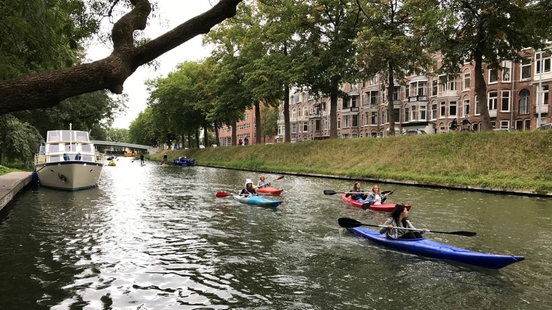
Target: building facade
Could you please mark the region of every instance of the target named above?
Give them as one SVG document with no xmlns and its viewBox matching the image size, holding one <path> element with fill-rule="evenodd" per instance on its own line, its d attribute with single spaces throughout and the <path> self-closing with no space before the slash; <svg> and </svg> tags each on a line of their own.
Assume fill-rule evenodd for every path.
<svg viewBox="0 0 552 310">
<path fill-rule="evenodd" d="M 451 124 L 455 120 L 461 125 L 463 120 L 466 126 L 460 126 L 461 130 L 478 131 L 482 124 L 475 91 L 474 66 L 470 63 L 464 63 L 458 75 L 438 75 L 430 74 L 410 77 L 402 84 L 396 83 L 393 93 L 393 106 L 396 134 L 413 129 L 421 129 L 429 133 L 443 133 L 451 130 Z M 526 59 L 520 63 L 509 61 L 502 61 L 502 70 L 490 70 L 484 65 L 484 76 L 487 87 L 487 103 L 492 125 L 496 129 L 511 130 L 530 130 L 550 121 L 549 104 L 549 86 L 552 80 L 551 63 L 551 55 L 547 52 L 541 51 L 525 50 Z M 370 137 L 385 137 L 390 132 L 385 77 L 378 76 L 363 83 L 342 85 L 341 90 L 348 95 L 338 99 L 337 118 L 338 137 L 343 138 Z M 329 138 L 330 129 L 330 98 L 315 99 L 307 92 L 297 92 L 290 97 L 290 116 L 291 142 Z M 283 112 L 283 106 L 280 107 L 277 142 L 283 142 L 285 131 Z M 441 61 L 438 55 L 434 58 L 434 62 L 438 67 Z"/>
<path fill-rule="evenodd" d="M 250 145 L 256 143 L 256 137 L 255 108 L 249 109 L 244 112 L 244 119 L 236 123 L 236 132 L 238 145 L 241 140 L 242 145 Z M 219 142 L 218 140 L 220 146 L 228 146 L 232 145 L 232 127 L 225 125 L 219 129 Z M 264 136 L 260 139 L 262 143 L 275 143 L 275 136 Z M 260 109 L 267 108 L 262 104 L 260 104 Z"/>
</svg>

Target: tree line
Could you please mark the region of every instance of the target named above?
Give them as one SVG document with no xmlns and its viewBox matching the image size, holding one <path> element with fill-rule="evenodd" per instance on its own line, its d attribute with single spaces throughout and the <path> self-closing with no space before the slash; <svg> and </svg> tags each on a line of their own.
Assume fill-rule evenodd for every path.
<svg viewBox="0 0 552 310">
<path fill-rule="evenodd" d="M 82 112 L 102 112 L 105 120 L 125 104 L 113 99 L 107 92 L 122 94 L 122 84 L 139 66 L 150 63 L 157 57 L 197 35 L 207 33 L 205 41 L 216 46 L 211 56 L 200 63 L 183 62 L 170 76 L 149 81 L 150 96 L 147 109 L 133 123 L 129 131 L 130 138 L 152 139 L 132 142 L 147 144 L 194 140 L 198 144 L 199 129 L 216 129 L 224 124 L 231 125 L 235 142 L 235 123 L 241 119 L 246 108 L 256 108 L 256 139 L 259 144 L 262 133 L 260 105 L 283 106 L 285 125 L 285 141 L 290 142 L 289 94 L 292 89 L 305 90 L 316 97 L 330 98 L 330 138 L 337 138 L 337 100 L 343 93 L 339 90 L 342 84 L 368 80 L 379 74 L 386 77 L 383 85 L 391 103 L 394 85 L 415 74 L 456 74 L 463 63 L 470 62 L 474 65 L 476 91 L 482 118 L 482 131 L 491 129 L 483 70 L 483 62 L 491 69 L 501 69 L 501 60 L 522 61 L 524 48 L 544 49 L 552 23 L 547 15 L 551 12 L 551 1 L 461 0 L 378 0 L 367 2 L 340 0 L 220 0 L 209 10 L 157 38 L 141 38 L 134 35 L 146 27 L 148 19 L 156 7 L 146 0 L 133 0 L 126 4 L 117 0 L 60 0 L 47 2 L 61 10 L 48 10 L 45 0 L 26 1 L 28 12 L 36 13 L 32 19 L 17 14 L 19 1 L 9 0 L 2 3 L 0 29 L 5 35 L 10 28 L 10 39 L 0 47 L 3 66 L 10 66 L 0 78 L 0 117 L 14 117 L 23 124 L 27 121 L 16 113 L 33 114 L 38 109 L 45 111 L 55 107 L 64 114 L 70 101 L 80 97 Z M 98 33 L 101 17 L 110 15 L 116 7 L 127 13 L 114 23 L 110 35 L 99 34 L 113 41 L 113 53 L 104 59 L 90 63 L 82 62 L 83 41 Z M 26 38 L 30 23 L 37 22 L 47 26 L 49 38 Z M 83 97 L 99 92 L 112 101 L 99 108 Z M 432 56 L 440 52 L 443 62 L 436 68 Z M 390 126 L 394 128 L 393 105 L 389 105 Z M 98 14 L 91 16 L 89 8 Z"/>
</svg>

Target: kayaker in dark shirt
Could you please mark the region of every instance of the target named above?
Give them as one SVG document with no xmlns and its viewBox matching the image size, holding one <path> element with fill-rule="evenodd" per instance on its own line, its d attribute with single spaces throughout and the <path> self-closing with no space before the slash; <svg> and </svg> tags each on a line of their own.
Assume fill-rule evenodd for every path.
<svg viewBox="0 0 552 310">
<path fill-rule="evenodd" d="M 414 239 L 423 238 L 421 234 L 425 232 L 428 229 L 423 228 L 422 232 L 400 229 L 401 228 L 407 228 L 416 229 L 408 219 L 408 209 L 402 204 L 397 204 L 388 219 L 382 226 L 385 226 L 380 229 L 380 233 L 385 233 L 387 238 L 398 239 Z"/>
<path fill-rule="evenodd" d="M 168 164 L 167 163 L 168 158 L 166 153 L 164 153 L 163 158 L 163 159 L 164 164 Z"/>
<path fill-rule="evenodd" d="M 246 179 L 245 186 L 240 193 L 240 195 L 244 196 L 257 195 L 257 193 L 254 187 L 253 188 L 253 183 L 251 179 Z"/>
<path fill-rule="evenodd" d="M 353 187 L 351 191 L 345 194 L 347 195 L 344 196 L 349 197 L 349 196 L 354 200 L 366 200 L 367 196 L 361 189 L 360 182 L 355 182 Z"/>
</svg>

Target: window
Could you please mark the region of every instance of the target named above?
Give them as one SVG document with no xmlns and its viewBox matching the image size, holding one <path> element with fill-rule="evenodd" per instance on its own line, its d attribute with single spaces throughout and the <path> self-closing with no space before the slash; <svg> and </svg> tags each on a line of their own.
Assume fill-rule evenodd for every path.
<svg viewBox="0 0 552 310">
<path fill-rule="evenodd" d="M 495 111 L 497 110 L 498 94 L 497 92 L 490 92 L 488 96 L 488 107 L 489 111 Z"/>
<path fill-rule="evenodd" d="M 446 116 L 446 102 L 440 102 L 440 117 L 443 118 Z"/>
<path fill-rule="evenodd" d="M 315 129 L 316 131 L 320 131 L 321 128 L 320 123 L 322 121 L 318 120 L 315 120 Z"/>
<path fill-rule="evenodd" d="M 417 95 L 420 96 L 425 96 L 426 94 L 426 92 L 427 82 L 423 81 L 421 81 L 417 83 Z"/>
<path fill-rule="evenodd" d="M 501 111 L 504 112 L 509 112 L 510 110 L 510 91 L 502 91 L 501 106 Z"/>
<path fill-rule="evenodd" d="M 469 90 L 471 85 L 471 73 L 469 72 L 465 72 L 463 76 L 463 90 Z"/>
<path fill-rule="evenodd" d="M 411 116 L 412 121 L 416 121 L 417 119 L 417 109 L 415 108 L 417 108 L 415 105 L 411 107 L 411 112 L 412 118 Z"/>
<path fill-rule="evenodd" d="M 438 93 L 438 82 L 437 80 L 433 80 L 432 83 L 432 96 L 436 96 Z"/>
<path fill-rule="evenodd" d="M 449 117 L 456 117 L 457 113 L 457 102 L 455 101 L 450 101 L 449 104 Z"/>
<path fill-rule="evenodd" d="M 456 85 L 455 76 L 451 75 L 447 75 L 445 76 L 441 76 L 439 77 L 441 85 L 441 89 L 443 92 L 448 91 L 452 91 L 456 90 Z"/>
<path fill-rule="evenodd" d="M 358 115 L 352 115 L 352 127 L 356 127 L 354 128 L 358 127 Z"/>
<path fill-rule="evenodd" d="M 468 99 L 464 99 L 463 104 L 463 111 L 464 117 L 469 117 L 470 111 L 470 100 Z"/>
<path fill-rule="evenodd" d="M 523 58 L 522 62 L 521 63 L 521 79 L 529 79 L 531 76 L 531 59 L 527 58 Z"/>
<path fill-rule="evenodd" d="M 548 104 L 548 100 L 549 100 L 548 96 L 549 92 L 549 88 L 548 85 L 543 85 L 540 97 L 541 102 L 537 102 L 538 105 L 544 105 Z"/>
<path fill-rule="evenodd" d="M 297 114 L 297 113 L 296 109 L 292 109 L 292 114 L 291 118 L 294 119 L 296 118 Z"/>
<path fill-rule="evenodd" d="M 373 125 L 377 125 L 378 113 L 376 112 L 372 112 L 371 115 L 371 124 Z"/>
<path fill-rule="evenodd" d="M 294 96 L 294 103 L 298 103 L 300 98 L 300 94 L 299 93 L 295 93 Z"/>
<path fill-rule="evenodd" d="M 405 94 L 406 98 L 410 97 L 410 85 L 407 84 L 405 87 Z"/>
<path fill-rule="evenodd" d="M 353 96 L 351 99 L 351 107 L 353 108 L 357 107 L 357 96 Z"/>
<path fill-rule="evenodd" d="M 502 65 L 502 82 L 511 82 L 511 72 L 512 62 L 510 61 L 504 61 Z"/>
<path fill-rule="evenodd" d="M 308 132 L 308 122 L 304 122 L 303 125 L 303 132 Z"/>
<path fill-rule="evenodd" d="M 510 125 L 509 127 L 509 121 L 500 121 L 500 128 L 503 129 L 509 129 Z"/>
<path fill-rule="evenodd" d="M 341 118 L 339 117 L 337 117 L 337 129 L 340 129 L 341 127 Z"/>
<path fill-rule="evenodd" d="M 350 127 L 349 120 L 350 120 L 349 115 L 345 115 L 344 117 L 343 115 L 343 128 L 348 128 Z"/>
<path fill-rule="evenodd" d="M 374 91 L 370 92 L 370 105 L 373 106 L 377 106 L 378 100 L 378 93 L 377 91 Z"/>
<path fill-rule="evenodd" d="M 348 98 L 344 98 L 340 99 L 342 100 L 342 109 L 347 109 L 348 107 Z"/>
<path fill-rule="evenodd" d="M 480 110 L 478 97 L 476 95 L 475 98 L 475 111 L 474 109 L 475 115 L 480 115 Z"/>
<path fill-rule="evenodd" d="M 539 52 L 535 54 L 536 62 L 536 72 L 537 74 L 541 73 L 541 67 L 542 69 L 542 73 L 546 73 L 550 72 L 551 66 L 551 57 L 550 53 L 546 52 Z"/>
<path fill-rule="evenodd" d="M 297 132 L 297 128 L 296 123 L 293 123 L 292 126 L 292 133 L 296 133 Z"/>
<path fill-rule="evenodd" d="M 498 81 L 498 73 L 497 69 L 488 69 L 489 75 L 489 83 L 497 83 Z"/>
<path fill-rule="evenodd" d="M 304 107 L 303 110 L 303 116 L 306 117 L 308 116 L 308 107 Z"/>
<path fill-rule="evenodd" d="M 397 101 L 401 99 L 399 99 L 400 87 L 394 87 L 393 92 L 393 101 Z"/>
<path fill-rule="evenodd" d="M 427 106 L 425 105 L 421 105 L 423 106 L 419 106 L 419 116 L 418 120 L 421 121 L 425 121 L 426 119 Z"/>
<path fill-rule="evenodd" d="M 432 111 L 431 112 L 431 119 L 433 120 L 437 119 L 437 104 L 435 103 L 433 103 L 431 107 Z"/>
<path fill-rule="evenodd" d="M 404 122 L 408 122 L 410 121 L 409 114 L 409 108 L 405 108 L 404 111 Z"/>
</svg>

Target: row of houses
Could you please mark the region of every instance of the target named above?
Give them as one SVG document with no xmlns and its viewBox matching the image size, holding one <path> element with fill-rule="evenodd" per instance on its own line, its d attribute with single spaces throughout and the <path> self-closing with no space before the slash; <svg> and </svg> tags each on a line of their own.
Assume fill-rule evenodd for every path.
<svg viewBox="0 0 552 310">
<path fill-rule="evenodd" d="M 459 124 L 464 120 L 470 121 L 468 130 L 478 131 L 481 125 L 481 119 L 475 92 L 474 66 L 470 63 L 464 63 L 458 75 L 435 75 L 431 74 L 409 77 L 406 82 L 396 86 L 393 92 L 393 109 L 396 134 L 413 129 L 421 129 L 428 133 L 443 133 L 451 130 L 451 124 L 455 119 Z M 493 127 L 497 129 L 514 130 L 531 130 L 550 121 L 549 104 L 549 86 L 552 80 L 552 57 L 547 51 L 524 51 L 527 56 L 521 63 L 502 61 L 502 70 L 491 70 L 484 66 L 484 76 L 487 87 L 487 105 Z M 338 99 L 337 116 L 337 125 L 338 137 L 343 138 L 372 137 L 387 137 L 390 131 L 385 77 L 377 76 L 371 80 L 354 84 L 343 84 L 341 90 L 347 95 Z M 328 138 L 330 133 L 330 98 L 316 98 L 307 92 L 297 92 L 290 96 L 290 106 L 291 142 L 297 142 Z M 247 111 L 245 119 L 237 125 L 238 138 L 248 136 L 250 141 L 254 141 L 254 111 Z M 278 133 L 273 142 L 283 142 L 285 130 L 282 104 L 281 104 L 278 122 Z M 230 145 L 231 129 L 222 127 L 220 134 L 222 145 Z M 439 66 L 441 60 L 435 57 L 434 62 Z"/>
</svg>

